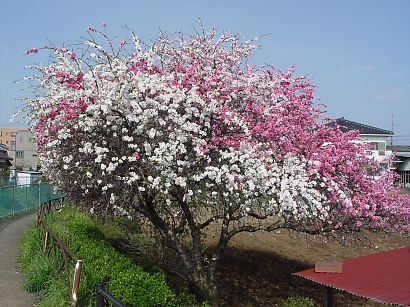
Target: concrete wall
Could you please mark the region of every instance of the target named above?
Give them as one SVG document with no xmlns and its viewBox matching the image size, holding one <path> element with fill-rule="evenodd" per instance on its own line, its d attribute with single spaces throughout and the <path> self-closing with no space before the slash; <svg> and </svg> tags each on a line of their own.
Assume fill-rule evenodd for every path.
<svg viewBox="0 0 410 307">
<path fill-rule="evenodd" d="M 15 132 L 15 147 L 10 151 L 10 155 L 13 159 L 12 163 L 15 168 L 23 170 L 38 170 L 39 161 L 38 154 L 36 150 L 35 141 L 33 136 L 31 132 L 27 130 L 20 130 Z"/>
</svg>

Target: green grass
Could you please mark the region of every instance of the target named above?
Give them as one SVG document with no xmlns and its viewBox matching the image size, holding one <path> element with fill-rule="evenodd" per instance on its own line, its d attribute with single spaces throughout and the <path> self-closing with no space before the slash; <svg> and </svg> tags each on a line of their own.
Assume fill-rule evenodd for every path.
<svg viewBox="0 0 410 307">
<path fill-rule="evenodd" d="M 66 289 L 64 277 L 53 265 L 53 261 L 57 260 L 58 256 L 51 254 L 50 258 L 43 257 L 41 250 L 41 241 L 39 233 L 34 223 L 28 227 L 22 235 L 18 260 L 20 267 L 26 278 L 25 285 L 25 289 L 30 292 L 38 292 L 40 297 L 39 306 L 50 307 L 69 306 L 68 296 L 66 294 Z"/>
</svg>

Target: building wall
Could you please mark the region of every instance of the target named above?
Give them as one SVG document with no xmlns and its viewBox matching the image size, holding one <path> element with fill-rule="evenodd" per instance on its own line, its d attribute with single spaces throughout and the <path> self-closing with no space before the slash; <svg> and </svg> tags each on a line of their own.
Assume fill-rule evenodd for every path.
<svg viewBox="0 0 410 307">
<path fill-rule="evenodd" d="M 39 162 L 38 154 L 36 150 L 34 137 L 31 132 L 27 129 L 22 129 L 15 131 L 14 137 L 15 145 L 11 149 L 9 153 L 13 160 L 13 167 L 22 170 L 38 170 Z"/>
<path fill-rule="evenodd" d="M 359 139 L 363 142 L 368 143 L 372 146 L 369 150 L 366 150 L 367 155 L 374 158 L 375 159 L 379 162 L 381 162 L 387 158 L 385 157 L 388 157 L 392 155 L 392 151 L 386 149 L 386 140 L 390 137 L 386 135 L 369 135 L 361 134 Z"/>
<path fill-rule="evenodd" d="M 27 131 L 29 129 L 19 128 L 0 128 L 0 144 L 3 144 L 7 146 L 10 150 L 14 150 L 15 142 L 15 135 L 17 131 L 24 130 L 22 131 L 26 130 Z"/>
</svg>

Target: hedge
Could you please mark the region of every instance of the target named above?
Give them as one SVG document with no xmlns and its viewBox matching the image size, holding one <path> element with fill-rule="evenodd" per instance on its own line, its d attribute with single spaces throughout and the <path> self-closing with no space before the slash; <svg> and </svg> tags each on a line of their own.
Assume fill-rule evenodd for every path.
<svg viewBox="0 0 410 307">
<path fill-rule="evenodd" d="M 46 220 L 50 227 L 68 246 L 83 262 L 81 277 L 79 298 L 79 305 L 94 305 L 95 288 L 96 282 L 103 282 L 108 291 L 127 306 L 175 306 L 179 305 L 175 294 L 166 283 L 164 273 L 149 273 L 145 272 L 135 263 L 129 258 L 121 254 L 106 242 L 103 235 L 88 215 L 81 214 L 73 208 L 65 207 L 59 212 L 53 212 L 48 215 Z"/>
</svg>

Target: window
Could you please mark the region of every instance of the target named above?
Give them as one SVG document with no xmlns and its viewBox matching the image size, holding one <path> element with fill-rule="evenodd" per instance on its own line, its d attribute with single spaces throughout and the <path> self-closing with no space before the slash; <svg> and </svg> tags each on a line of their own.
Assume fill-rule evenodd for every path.
<svg viewBox="0 0 410 307">
<path fill-rule="evenodd" d="M 11 132 L 11 136 L 14 137 L 16 136 L 16 133 L 15 132 Z"/>
<path fill-rule="evenodd" d="M 10 145 L 15 145 L 15 141 L 13 140 L 11 140 L 10 143 Z"/>
<path fill-rule="evenodd" d="M 376 142 L 371 142 L 369 143 L 370 145 L 370 150 L 377 150 L 378 148 L 378 143 Z"/>
<path fill-rule="evenodd" d="M 16 158 L 24 158 L 24 151 L 22 150 L 17 150 L 16 153 Z"/>
<path fill-rule="evenodd" d="M 386 146 L 385 142 L 370 142 L 370 150 L 374 150 L 379 152 L 377 153 L 381 156 L 385 156 Z"/>
</svg>

